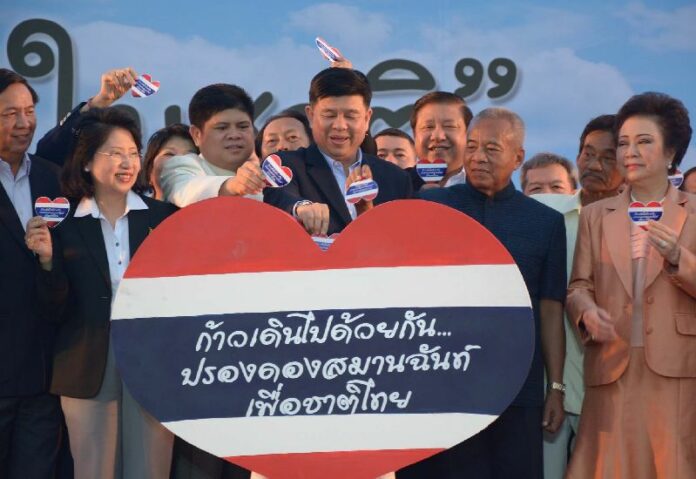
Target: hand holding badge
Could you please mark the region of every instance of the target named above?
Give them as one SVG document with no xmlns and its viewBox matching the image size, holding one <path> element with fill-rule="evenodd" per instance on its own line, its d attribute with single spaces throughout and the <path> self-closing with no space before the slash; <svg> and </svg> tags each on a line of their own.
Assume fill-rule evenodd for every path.
<svg viewBox="0 0 696 479">
<path fill-rule="evenodd" d="M 377 196 L 379 191 L 378 184 L 373 180 L 370 166 L 364 165 L 351 171 L 346 181 L 345 199 L 350 203 L 356 205 L 358 215 L 372 208 L 372 202 Z"/>
<path fill-rule="evenodd" d="M 432 161 L 419 158 L 416 165 L 416 171 L 420 178 L 427 183 L 438 183 L 445 177 L 447 170 L 447 165 L 444 159 L 437 158 Z"/>
</svg>

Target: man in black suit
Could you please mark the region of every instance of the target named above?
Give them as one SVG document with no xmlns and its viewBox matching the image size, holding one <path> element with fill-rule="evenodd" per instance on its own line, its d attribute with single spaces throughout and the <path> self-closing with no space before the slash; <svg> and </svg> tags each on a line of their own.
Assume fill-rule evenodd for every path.
<svg viewBox="0 0 696 479">
<path fill-rule="evenodd" d="M 268 188 L 264 190 L 264 201 L 284 210 L 298 219 L 310 234 L 333 234 L 341 231 L 361 212 L 345 199 L 346 182 L 353 172 L 352 180 L 356 178 L 355 170 L 369 171 L 379 187 L 379 193 L 373 203 L 377 205 L 392 200 L 411 197 L 412 189 L 408 175 L 397 166 L 361 151 L 360 146 L 368 131 L 372 111 L 369 106 L 372 94 L 367 78 L 360 72 L 344 68 L 329 68 L 320 72 L 312 79 L 306 112 L 311 124 L 315 145 L 292 152 L 278 152 L 284 166 L 288 166 L 293 172 L 293 178 L 289 185 L 281 188 Z"/>
<path fill-rule="evenodd" d="M 41 292 L 37 287 L 38 275 L 43 274 L 35 257 L 26 246 L 24 237 L 27 222 L 33 215 L 33 205 L 38 196 L 55 198 L 60 192 L 56 167 L 43 159 L 27 153 L 36 127 L 35 104 L 38 100 L 36 93 L 23 77 L 8 69 L 0 69 L 0 206 L 0 478 L 52 478 L 59 442 L 61 422 L 59 399 L 47 393 L 51 378 L 50 364 L 52 357 L 52 329 L 46 320 L 50 312 L 40 308 L 38 298 Z"/>
</svg>

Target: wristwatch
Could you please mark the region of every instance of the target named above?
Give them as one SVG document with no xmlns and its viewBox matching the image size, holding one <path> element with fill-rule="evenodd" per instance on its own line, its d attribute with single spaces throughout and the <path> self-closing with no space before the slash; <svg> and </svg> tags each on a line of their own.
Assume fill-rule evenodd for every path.
<svg viewBox="0 0 696 479">
<path fill-rule="evenodd" d="M 292 210 L 292 215 L 295 219 L 299 218 L 297 216 L 297 208 L 301 206 L 304 206 L 313 204 L 313 202 L 305 199 L 306 200 L 301 200 L 296 202 L 293 207 Z"/>
<path fill-rule="evenodd" d="M 549 386 L 550 389 L 559 391 L 564 394 L 565 394 L 566 389 L 566 385 L 562 383 L 556 382 L 551 382 Z"/>
</svg>

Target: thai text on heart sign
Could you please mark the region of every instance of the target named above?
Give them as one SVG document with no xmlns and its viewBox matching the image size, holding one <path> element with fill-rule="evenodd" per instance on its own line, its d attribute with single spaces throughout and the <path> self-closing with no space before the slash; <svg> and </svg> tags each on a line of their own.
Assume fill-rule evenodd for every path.
<svg viewBox="0 0 696 479">
<path fill-rule="evenodd" d="M 453 446 L 489 425 L 513 400 L 527 376 L 534 347 L 534 332 L 530 300 L 522 277 L 507 251 L 477 222 L 450 208 L 422 201 L 395 201 L 375 208 L 351 223 L 324 252 L 289 215 L 268 205 L 240 198 L 218 198 L 198 203 L 176 213 L 150 234 L 130 263 L 113 306 L 112 336 L 118 367 L 133 396 L 166 427 L 195 446 L 272 478 L 373 478 Z M 436 250 L 430 247 L 433 233 L 444 239 Z M 231 217 L 246 228 L 229 227 Z M 347 294 L 359 285 L 360 294 Z M 380 246 L 365 249 L 366 242 Z"/>
</svg>

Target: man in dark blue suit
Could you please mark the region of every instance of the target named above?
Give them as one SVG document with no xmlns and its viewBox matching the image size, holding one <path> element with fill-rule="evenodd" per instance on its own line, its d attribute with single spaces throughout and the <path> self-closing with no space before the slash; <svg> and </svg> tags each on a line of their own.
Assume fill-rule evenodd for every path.
<svg viewBox="0 0 696 479">
<path fill-rule="evenodd" d="M 36 126 L 35 107 L 38 97 L 23 77 L 8 69 L 0 69 L 0 360 L 0 478 L 52 478 L 59 444 L 61 421 L 59 398 L 48 393 L 51 376 L 50 364 L 52 359 L 52 329 L 46 321 L 50 311 L 40 309 L 38 298 L 41 292 L 36 286 L 38 276 L 43 273 L 36 258 L 25 245 L 25 230 L 27 222 L 33 215 L 33 205 L 38 196 L 54 198 L 60 193 L 56 166 L 36 156 L 27 154 Z"/>
<path fill-rule="evenodd" d="M 467 214 L 487 228 L 508 250 L 522 273 L 532 303 L 535 326 L 535 350 L 530 371 L 522 388 L 513 402 L 494 423 L 468 440 L 446 451 L 400 471 L 397 477 L 401 479 L 436 477 L 443 479 L 466 477 L 481 479 L 539 479 L 543 478 L 542 457 L 542 431 L 554 433 L 563 421 L 563 366 L 565 351 L 565 341 L 562 312 L 565 297 L 566 253 L 565 227 L 562 215 L 516 190 L 511 180 L 512 173 L 521 166 L 524 159 L 524 124 L 517 114 L 502 108 L 488 108 L 474 117 L 468 129 L 464 160 L 466 183 L 449 187 L 423 190 L 418 193 L 419 198 L 444 204 Z M 547 387 L 544 392 L 544 366 L 546 371 Z"/>
<path fill-rule="evenodd" d="M 284 164 L 292 170 L 293 178 L 290 184 L 281 188 L 268 188 L 264 190 L 264 201 L 284 210 L 298 219 L 310 234 L 331 234 L 340 232 L 360 213 L 365 205 L 356 206 L 345 200 L 346 181 L 356 179 L 359 173 L 369 173 L 379 186 L 379 194 L 374 200 L 375 205 L 396 199 L 411 197 L 412 189 L 408 175 L 395 165 L 362 152 L 360 146 L 368 131 L 372 112 L 370 105 L 372 93 L 366 77 L 360 72 L 345 68 L 329 68 L 320 72 L 312 79 L 306 112 L 311 124 L 315 144 L 292 152 L 278 152 Z"/>
</svg>

